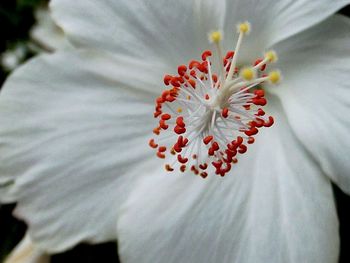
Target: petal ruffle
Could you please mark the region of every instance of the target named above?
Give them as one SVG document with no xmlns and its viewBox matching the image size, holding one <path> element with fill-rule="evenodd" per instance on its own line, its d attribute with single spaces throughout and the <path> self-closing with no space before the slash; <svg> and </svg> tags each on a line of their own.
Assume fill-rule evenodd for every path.
<svg viewBox="0 0 350 263">
<path fill-rule="evenodd" d="M 146 135 L 152 132 L 152 103 L 154 96 L 150 91 L 157 88 L 157 65 L 134 61 L 105 54 L 85 51 L 78 53 L 68 52 L 42 56 L 21 67 L 7 80 L 0 97 L 0 172 L 2 181 L 15 180 L 15 184 L 2 185 L 0 190 L 7 190 L 11 195 L 4 201 L 19 201 L 15 213 L 29 223 L 29 232 L 35 243 L 45 250 L 56 252 L 67 248 L 82 240 L 97 242 L 116 238 L 114 231 L 117 213 L 117 209 L 131 186 L 134 179 L 149 159 L 151 152 L 148 148 Z"/>
<path fill-rule="evenodd" d="M 298 138 L 321 166 L 325 173 L 336 182 L 343 191 L 350 193 L 350 140 L 348 134 L 350 126 L 350 120 L 347 114 L 350 110 L 350 87 L 349 83 L 350 61 L 350 19 L 342 16 L 337 15 L 317 26 L 280 44 L 276 47 L 280 52 L 280 67 L 284 75 L 283 83 L 275 92 L 280 96 L 291 126 Z"/>
<path fill-rule="evenodd" d="M 224 262 L 257 263 L 264 262 L 279 263 L 310 262 L 325 263 L 336 262 L 339 248 L 338 231 L 338 224 L 331 186 L 330 182 L 317 165 L 298 142 L 291 131 L 279 103 L 275 101 L 271 107 L 271 112 L 276 118 L 275 126 L 262 132 L 257 137 L 257 141 L 239 161 L 230 174 L 223 178 L 212 175 L 204 180 L 191 174 L 173 174 L 167 175 L 160 171 L 157 177 L 145 178 L 138 182 L 122 208 L 117 227 L 119 251 L 122 261 L 130 263 L 137 262 L 151 263 L 164 262 Z"/>
</svg>

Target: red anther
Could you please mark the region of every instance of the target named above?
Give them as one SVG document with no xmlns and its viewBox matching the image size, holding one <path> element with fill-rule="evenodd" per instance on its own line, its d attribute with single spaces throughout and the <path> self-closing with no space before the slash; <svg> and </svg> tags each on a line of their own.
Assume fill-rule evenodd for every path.
<svg viewBox="0 0 350 263">
<path fill-rule="evenodd" d="M 183 172 L 185 172 L 186 168 L 186 165 L 181 165 L 180 167 L 180 171 Z"/>
<path fill-rule="evenodd" d="M 184 138 L 183 141 L 183 143 L 182 147 L 185 147 L 187 144 L 189 140 L 186 138 Z"/>
<path fill-rule="evenodd" d="M 159 152 L 165 152 L 167 148 L 164 146 L 160 146 L 158 149 Z"/>
<path fill-rule="evenodd" d="M 246 110 L 250 110 L 251 106 L 250 108 L 250 105 L 243 105 L 243 106 Z"/>
<path fill-rule="evenodd" d="M 212 77 L 214 83 L 216 83 L 218 79 L 218 76 L 215 74 L 213 74 Z"/>
<path fill-rule="evenodd" d="M 207 169 L 208 165 L 207 163 L 203 163 L 205 164 L 200 164 L 199 167 L 200 169 L 205 170 Z"/>
<path fill-rule="evenodd" d="M 234 51 L 231 51 L 227 52 L 227 53 L 225 57 L 225 59 L 232 59 L 234 55 L 235 52 Z"/>
<path fill-rule="evenodd" d="M 204 62 L 202 63 L 197 67 L 199 71 L 200 71 L 206 74 L 208 73 L 207 62 Z"/>
<path fill-rule="evenodd" d="M 155 149 L 156 148 L 158 147 L 158 144 L 155 143 L 154 139 L 150 139 L 149 141 L 149 145 L 150 147 Z"/>
<path fill-rule="evenodd" d="M 228 108 L 223 108 L 222 111 L 222 116 L 223 118 L 227 118 L 228 116 L 229 111 Z"/>
<path fill-rule="evenodd" d="M 165 157 L 166 157 L 164 153 L 158 152 L 157 153 L 157 157 L 162 158 L 160 159 L 165 159 Z"/>
<path fill-rule="evenodd" d="M 186 128 L 182 127 L 181 127 L 177 125 L 174 129 L 175 133 L 180 134 L 178 135 L 185 133 L 186 132 Z"/>
<path fill-rule="evenodd" d="M 238 152 L 242 154 L 246 152 L 247 150 L 247 146 L 243 144 L 242 143 L 239 147 L 239 148 Z"/>
<path fill-rule="evenodd" d="M 215 152 L 213 148 L 209 148 L 208 150 L 208 154 L 209 156 L 213 156 Z"/>
<path fill-rule="evenodd" d="M 237 136 L 236 140 L 235 140 L 231 142 L 234 147 L 236 148 L 240 146 L 243 142 L 243 138 L 241 136 Z"/>
<path fill-rule="evenodd" d="M 200 64 L 200 62 L 193 60 L 191 61 L 190 61 L 189 65 L 189 69 L 191 69 L 195 67 L 196 69 Z"/>
<path fill-rule="evenodd" d="M 185 147 L 188 141 L 188 139 L 183 137 L 184 136 L 179 136 L 177 142 L 177 143 L 179 146 L 180 147 Z"/>
<path fill-rule="evenodd" d="M 162 115 L 161 118 L 163 120 L 169 120 L 171 117 L 171 115 L 166 113 Z"/>
<path fill-rule="evenodd" d="M 180 154 L 176 156 L 178 157 L 177 158 L 179 162 L 183 164 L 187 163 L 188 159 L 189 158 L 183 158 Z"/>
<path fill-rule="evenodd" d="M 162 118 L 159 122 L 160 129 L 161 128 L 164 130 L 168 129 L 169 126 L 167 125 L 163 119 Z"/>
<path fill-rule="evenodd" d="M 254 66 L 255 66 L 262 62 L 264 60 L 262 59 L 257 59 L 254 64 Z M 259 69 L 262 71 L 264 71 L 266 68 L 266 64 L 263 64 L 262 67 L 261 65 Z"/>
<path fill-rule="evenodd" d="M 205 99 L 207 100 L 211 99 L 210 98 L 208 94 L 205 94 Z"/>
<path fill-rule="evenodd" d="M 251 122 L 254 123 L 254 127 L 260 128 L 264 125 L 264 121 L 260 119 L 256 118 L 256 121 Z"/>
<path fill-rule="evenodd" d="M 193 165 L 191 167 L 191 171 L 193 171 L 195 175 L 198 175 L 199 173 L 198 169 Z"/>
<path fill-rule="evenodd" d="M 193 154 L 192 158 L 195 159 L 197 159 L 197 155 L 195 154 Z"/>
<path fill-rule="evenodd" d="M 215 140 L 212 144 L 212 146 L 211 146 L 215 152 L 216 151 L 220 149 L 220 148 L 217 142 Z"/>
<path fill-rule="evenodd" d="M 159 135 L 160 133 L 160 127 L 156 127 L 158 128 L 154 128 L 153 131 L 154 134 Z"/>
<path fill-rule="evenodd" d="M 173 77 L 170 75 L 165 75 L 163 81 L 164 79 L 164 83 L 167 87 L 169 85 L 171 80 Z"/>
<path fill-rule="evenodd" d="M 227 150 L 225 151 L 227 155 L 226 161 L 224 158 L 225 162 L 231 162 L 233 158 L 237 155 L 237 151 L 236 150 L 234 151 Z"/>
<path fill-rule="evenodd" d="M 168 164 L 165 165 L 165 170 L 171 172 L 175 170 Z"/>
<path fill-rule="evenodd" d="M 172 80 L 171 78 L 170 82 L 174 87 L 180 87 L 181 85 L 178 78 L 174 77 L 172 77 Z"/>
<path fill-rule="evenodd" d="M 192 77 L 196 77 L 196 73 L 195 70 L 191 70 L 190 73 L 190 74 Z"/>
<path fill-rule="evenodd" d="M 254 93 L 256 96 L 260 97 L 264 97 L 265 93 L 264 90 L 260 89 L 259 90 L 255 90 Z"/>
<path fill-rule="evenodd" d="M 227 168 L 223 168 L 222 171 L 222 172 L 226 173 L 230 171 L 231 169 L 231 164 L 228 162 L 225 163 L 226 167 Z"/>
<path fill-rule="evenodd" d="M 175 143 L 175 145 L 173 147 L 174 151 L 178 153 L 180 153 L 182 151 L 182 147 L 177 143 Z"/>
<path fill-rule="evenodd" d="M 196 84 L 195 80 L 191 79 L 189 79 L 188 82 L 192 87 L 192 88 L 196 88 Z"/>
<path fill-rule="evenodd" d="M 184 120 L 182 116 L 178 116 L 180 117 L 177 117 L 176 122 L 177 125 L 181 127 L 185 127 L 185 125 Z"/>
<path fill-rule="evenodd" d="M 255 127 L 251 127 L 251 129 L 247 131 L 243 132 L 248 136 L 252 136 L 257 134 L 258 133 L 258 129 Z"/>
<path fill-rule="evenodd" d="M 221 169 L 221 167 L 223 163 L 222 161 L 218 161 L 216 162 L 212 162 L 212 164 L 217 170 Z"/>
<path fill-rule="evenodd" d="M 183 136 L 179 136 L 177 142 L 177 143 L 181 148 L 183 144 Z"/>
<path fill-rule="evenodd" d="M 234 141 L 230 144 L 227 144 L 227 147 L 229 151 L 233 153 L 233 156 L 237 155 L 236 154 L 236 150 L 239 145 L 234 144 L 232 143 L 236 141 Z"/>
<path fill-rule="evenodd" d="M 177 78 L 180 83 L 183 84 L 185 81 L 186 80 L 182 77 L 179 77 Z"/>
<path fill-rule="evenodd" d="M 156 100 L 156 104 L 159 104 L 164 103 L 164 99 L 162 97 L 158 97 Z"/>
<path fill-rule="evenodd" d="M 232 161 L 232 163 L 237 163 L 238 162 L 237 158 L 233 158 Z"/>
<path fill-rule="evenodd" d="M 169 94 L 172 96 L 176 97 L 177 96 L 180 89 L 177 87 L 173 87 L 173 88 L 169 90 Z"/>
<path fill-rule="evenodd" d="M 163 91 L 161 96 L 165 102 L 165 99 L 168 95 L 169 97 L 170 91 L 168 90 L 164 90 L 166 91 Z"/>
<path fill-rule="evenodd" d="M 267 119 L 269 119 L 267 123 L 266 121 L 263 125 L 265 127 L 270 127 L 274 124 L 274 120 L 272 116 L 268 116 L 270 117 Z"/>
<path fill-rule="evenodd" d="M 208 173 L 206 172 L 201 172 L 200 175 L 202 178 L 206 178 L 208 175 Z"/>
<path fill-rule="evenodd" d="M 202 55 L 202 60 L 205 61 L 206 61 L 207 57 L 212 55 L 212 52 L 209 50 L 207 50 L 203 52 Z"/>
<path fill-rule="evenodd" d="M 166 97 L 166 101 L 171 102 L 172 102 L 177 99 L 173 96 L 169 95 Z"/>
<path fill-rule="evenodd" d="M 161 111 L 157 111 L 155 112 L 154 113 L 154 118 L 156 118 L 163 113 Z"/>
<path fill-rule="evenodd" d="M 255 141 L 256 140 L 252 137 L 249 137 L 247 143 L 249 144 L 253 144 Z"/>
<path fill-rule="evenodd" d="M 260 108 L 259 107 L 257 114 L 254 115 L 260 116 L 264 116 L 265 114 L 265 112 Z"/>
<path fill-rule="evenodd" d="M 187 70 L 187 67 L 185 65 L 182 65 L 178 66 L 178 73 L 180 76 L 184 76 Z"/>
<path fill-rule="evenodd" d="M 265 98 L 257 97 L 258 98 L 253 98 L 252 101 L 253 104 L 261 106 L 265 106 L 267 102 Z"/>
</svg>

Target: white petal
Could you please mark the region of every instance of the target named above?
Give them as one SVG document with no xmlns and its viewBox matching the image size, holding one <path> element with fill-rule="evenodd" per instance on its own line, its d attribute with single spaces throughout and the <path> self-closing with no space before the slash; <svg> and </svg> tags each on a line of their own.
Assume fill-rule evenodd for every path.
<svg viewBox="0 0 350 263">
<path fill-rule="evenodd" d="M 275 90 L 281 99 L 292 127 L 299 139 L 321 166 L 325 173 L 333 179 L 343 191 L 350 193 L 350 157 L 349 153 L 350 141 L 348 134 L 350 127 L 350 120 L 348 114 L 350 110 L 350 88 L 349 84 L 350 60 L 350 19 L 339 15 L 333 17 L 316 27 L 275 47 L 280 51 L 280 67 L 284 75 L 283 85 Z"/>
<path fill-rule="evenodd" d="M 64 48 L 70 45 L 66 38 L 62 29 L 56 25 L 51 17 L 50 11 L 44 8 L 40 8 L 35 12 L 36 24 L 30 29 L 30 36 L 33 41 L 41 47 L 48 51 L 52 51 Z"/>
<path fill-rule="evenodd" d="M 239 161 L 230 174 L 223 178 L 212 175 L 204 180 L 191 174 L 165 174 L 159 171 L 157 177 L 145 178 L 139 181 L 123 206 L 117 225 L 118 243 L 122 262 L 130 263 L 137 262 L 149 263 L 166 262 L 201 262 L 280 263 L 299 262 L 336 263 L 339 248 L 338 225 L 331 185 L 329 181 L 295 138 L 290 129 L 279 103 L 275 101 L 270 108 L 276 118 L 275 126 L 262 132 L 257 137 L 257 141 Z"/>
<path fill-rule="evenodd" d="M 231 36 L 235 31 L 236 24 L 240 22 L 249 21 L 252 27 L 251 33 L 244 40 L 239 57 L 242 57 L 244 63 L 251 62 L 251 59 L 261 56 L 263 51 L 272 45 L 304 30 L 322 21 L 350 2 L 349 0 L 319 0 L 315 1 L 305 0 L 266 0 L 262 1 L 258 0 L 226 0 L 225 21 L 225 31 L 229 41 L 231 41 Z M 234 49 L 234 41 L 230 42 L 226 42 L 226 49 Z"/>
<path fill-rule="evenodd" d="M 208 47 L 207 34 L 210 30 L 225 29 L 225 49 L 234 49 L 235 26 L 239 22 L 248 20 L 252 23 L 253 31 L 248 40 L 244 41 L 241 56 L 246 61 L 252 57 L 260 56 L 262 51 L 271 45 L 316 24 L 332 14 L 350 2 L 349 0 L 320 0 L 316 1 L 300 0 L 261 1 L 257 0 L 212 0 L 148 1 L 138 0 L 131 1 L 125 0 L 121 1 L 105 0 L 95 1 L 78 0 L 73 2 L 69 0 L 53 0 L 51 5 L 54 17 L 59 25 L 63 28 L 72 42 L 79 47 L 94 47 L 146 57 L 162 57 L 166 61 L 171 61 L 175 64 L 181 64 L 190 59 L 195 59 L 204 49 Z"/>
<path fill-rule="evenodd" d="M 4 263 L 49 263 L 50 261 L 50 257 L 35 246 L 32 242 L 28 234 L 26 234 L 24 238 L 22 240 L 11 253 L 6 259 Z"/>
<path fill-rule="evenodd" d="M 142 165 L 152 152 L 147 145 L 147 136 L 155 125 L 151 122 L 153 111 L 151 102 L 155 96 L 147 90 L 156 90 L 159 80 L 155 78 L 157 66 L 98 53 L 88 52 L 72 53 L 68 52 L 42 56 L 17 70 L 5 84 L 0 99 L 0 174 L 3 181 L 16 179 L 15 185 L 9 185 L 11 196 L 19 202 L 15 213 L 29 223 L 29 231 L 34 240 L 41 248 L 56 252 L 71 246 L 82 240 L 97 242 L 115 238 L 114 227 L 117 214 L 117 209 L 131 185 L 135 175 L 139 173 Z M 9 196 L 5 201 L 11 201 Z"/>
<path fill-rule="evenodd" d="M 144 57 L 148 59 L 155 57 L 163 57 L 164 61 L 175 65 L 185 63 L 195 54 L 199 55 L 203 48 L 208 46 L 207 31 L 222 27 L 223 16 L 216 15 L 223 2 L 216 6 L 211 1 L 195 1 L 197 2 L 184 0 L 172 1 L 163 0 L 155 2 L 151 1 L 135 0 L 131 1 L 125 0 L 121 1 L 107 0 L 96 1 L 92 0 L 78 0 L 74 1 L 66 0 L 53 0 L 51 6 L 54 18 L 65 31 L 72 42 L 79 47 L 92 47 Z M 202 18 L 207 20 L 204 24 L 198 22 L 195 16 L 200 15 L 199 10 L 210 10 L 210 20 L 207 16 Z M 208 9 L 202 6 L 209 2 Z M 195 4 L 197 12 L 192 8 Z M 221 12 L 225 8 L 220 8 Z"/>
</svg>

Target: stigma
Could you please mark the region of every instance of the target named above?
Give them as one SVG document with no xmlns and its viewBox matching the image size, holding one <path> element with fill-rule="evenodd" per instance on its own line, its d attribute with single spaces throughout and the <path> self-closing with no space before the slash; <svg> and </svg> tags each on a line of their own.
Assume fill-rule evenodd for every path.
<svg viewBox="0 0 350 263">
<path fill-rule="evenodd" d="M 166 88 L 156 100 L 155 105 L 154 117 L 157 121 L 157 125 L 153 131 L 153 135 L 149 142 L 149 146 L 154 149 L 157 157 L 164 161 L 164 169 L 169 172 L 177 171 L 184 172 L 188 170 L 204 178 L 213 173 L 224 177 L 238 161 L 238 156 L 246 153 L 249 145 L 255 143 L 255 137 L 262 128 L 272 127 L 274 120 L 272 116 L 267 116 L 263 108 L 268 103 L 262 86 L 268 82 L 274 84 L 279 83 L 281 76 L 278 70 L 266 72 L 268 65 L 277 61 L 277 54 L 273 51 L 268 51 L 261 57 L 254 60 L 248 65 L 237 65 L 237 60 L 244 37 L 250 33 L 250 24 L 246 22 L 237 25 L 238 39 L 234 50 L 223 53 L 221 47 L 222 35 L 221 31 L 214 31 L 209 34 L 208 38 L 215 48 L 215 52 L 206 49 L 202 54 L 200 59 L 191 61 L 186 65 L 178 66 L 176 75 L 164 75 L 164 83 Z"/>
</svg>

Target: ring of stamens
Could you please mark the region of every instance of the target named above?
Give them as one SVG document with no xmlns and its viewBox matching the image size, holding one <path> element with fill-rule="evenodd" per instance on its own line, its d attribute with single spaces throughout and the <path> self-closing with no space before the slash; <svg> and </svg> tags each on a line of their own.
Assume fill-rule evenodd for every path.
<svg viewBox="0 0 350 263">
<path fill-rule="evenodd" d="M 190 170 L 195 174 L 204 178 L 208 176 L 209 166 L 213 167 L 217 175 L 225 176 L 231 169 L 233 164 L 237 163 L 237 155 L 247 153 L 247 145 L 254 143 L 255 137 L 261 127 L 271 127 L 274 122 L 273 116 L 266 116 L 263 107 L 267 102 L 264 92 L 260 87 L 263 82 L 278 83 L 280 79 L 280 71 L 273 71 L 267 74 L 265 72 L 267 65 L 276 61 L 278 57 L 274 51 L 266 52 L 264 58 L 259 58 L 254 61 L 253 65 L 241 68 L 236 65 L 240 47 L 244 36 L 250 32 L 250 24 L 246 22 L 238 25 L 239 37 L 234 51 L 228 51 L 223 58 L 220 43 L 222 36 L 219 31 L 212 32 L 209 38 L 216 47 L 220 63 L 219 67 L 221 71 L 219 75 L 212 72 L 211 51 L 207 50 L 202 53 L 201 60 L 191 60 L 188 65 L 179 65 L 177 75 L 165 75 L 164 84 L 169 87 L 156 99 L 155 106 L 154 118 L 158 119 L 158 124 L 153 131 L 155 136 L 149 140 L 149 146 L 155 150 L 157 157 L 164 159 L 169 158 L 173 161 L 165 163 L 165 170 L 171 172 L 177 169 L 182 172 Z"/>
</svg>

